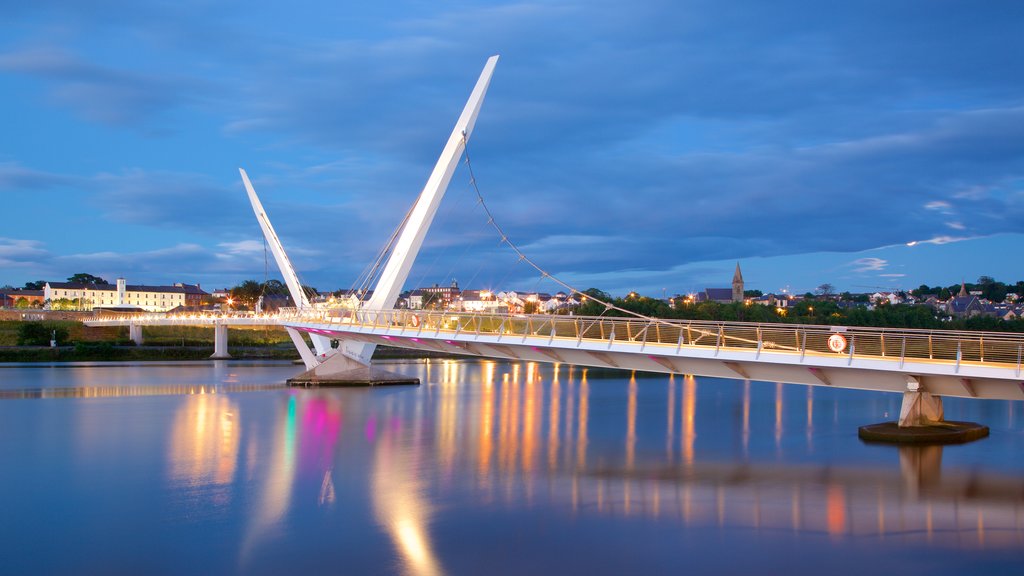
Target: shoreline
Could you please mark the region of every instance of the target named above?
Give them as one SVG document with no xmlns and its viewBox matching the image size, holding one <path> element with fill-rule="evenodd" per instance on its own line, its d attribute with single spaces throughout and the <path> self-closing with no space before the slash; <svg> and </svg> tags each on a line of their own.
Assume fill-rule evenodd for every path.
<svg viewBox="0 0 1024 576">
<path fill-rule="evenodd" d="M 117 361 L 186 361 L 209 360 L 213 352 L 213 345 L 193 346 L 117 346 L 106 343 L 83 343 L 78 345 L 66 345 L 53 348 L 46 346 L 16 346 L 0 347 L 0 363 Z M 294 348 L 263 346 L 234 346 L 228 350 L 232 360 L 278 360 L 299 361 L 300 357 Z M 435 358 L 458 358 L 462 356 L 380 346 L 374 354 L 373 359 Z"/>
</svg>

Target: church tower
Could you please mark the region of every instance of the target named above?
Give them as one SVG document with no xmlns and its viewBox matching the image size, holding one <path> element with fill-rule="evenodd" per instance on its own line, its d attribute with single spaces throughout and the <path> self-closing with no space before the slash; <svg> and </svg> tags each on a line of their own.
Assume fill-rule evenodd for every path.
<svg viewBox="0 0 1024 576">
<path fill-rule="evenodd" d="M 738 261 L 737 261 L 735 272 L 732 281 L 732 302 L 744 302 L 744 282 Z"/>
</svg>

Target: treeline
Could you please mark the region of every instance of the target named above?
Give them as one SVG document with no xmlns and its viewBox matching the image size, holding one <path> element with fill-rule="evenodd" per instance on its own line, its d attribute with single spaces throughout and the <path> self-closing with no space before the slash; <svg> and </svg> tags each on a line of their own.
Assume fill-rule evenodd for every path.
<svg viewBox="0 0 1024 576">
<path fill-rule="evenodd" d="M 1008 293 L 1024 296 L 1024 281 L 1018 281 L 1013 284 L 1002 283 L 989 276 L 981 276 L 975 283 L 963 283 L 968 292 L 976 291 L 981 293 L 980 297 L 996 303 L 1004 302 Z M 946 300 L 957 295 L 962 287 L 959 283 L 949 286 L 930 286 L 922 284 L 916 289 L 909 291 L 912 295 L 918 298 L 926 298 L 930 296 L 935 296 L 940 300 Z"/>
<path fill-rule="evenodd" d="M 679 303 L 674 307 L 664 300 L 632 295 L 622 298 L 615 298 L 596 288 L 583 292 L 589 297 L 577 309 L 576 314 L 591 316 L 628 316 L 616 309 L 607 309 L 594 298 L 632 312 L 656 318 L 718 321 L 856 326 L 925 329 L 1024 332 L 1024 320 L 1005 321 L 998 318 L 984 316 L 947 320 L 936 317 L 934 309 L 926 305 L 897 305 L 881 304 L 870 310 L 865 307 L 842 308 L 834 300 L 818 299 L 804 299 L 784 309 L 758 304 L 705 302 L 693 303 Z"/>
</svg>

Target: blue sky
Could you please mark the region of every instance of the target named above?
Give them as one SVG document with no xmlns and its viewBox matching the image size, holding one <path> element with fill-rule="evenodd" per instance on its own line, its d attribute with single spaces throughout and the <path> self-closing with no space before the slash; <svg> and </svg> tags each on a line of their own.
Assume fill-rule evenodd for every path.
<svg viewBox="0 0 1024 576">
<path fill-rule="evenodd" d="M 508 236 L 545 269 L 578 287 L 661 295 L 727 285 L 738 260 L 750 288 L 804 292 L 826 282 L 853 292 L 972 280 L 984 274 L 1009 282 L 1024 278 L 1015 259 L 1024 234 L 1024 78 L 1020 65 L 1024 3 L 935 0 L 834 3 L 808 1 L 442 2 L 337 3 L 299 1 L 263 7 L 244 2 L 197 0 L 162 1 L 0 2 L 0 195 L 0 284 L 63 279 L 78 271 L 139 283 L 201 282 L 208 289 L 266 277 L 262 238 L 236 170 L 245 167 L 305 283 L 323 289 L 347 288 L 374 257 L 421 189 L 488 55 L 502 54 L 469 149 L 480 188 Z M 457 172 L 408 284 L 426 285 L 458 279 L 463 286 L 556 291 L 500 244 L 475 200 L 464 168 Z"/>
</svg>

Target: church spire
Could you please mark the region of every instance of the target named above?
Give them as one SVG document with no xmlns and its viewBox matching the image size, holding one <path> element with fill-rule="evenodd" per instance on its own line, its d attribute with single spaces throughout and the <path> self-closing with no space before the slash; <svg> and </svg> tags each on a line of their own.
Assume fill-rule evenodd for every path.
<svg viewBox="0 0 1024 576">
<path fill-rule="evenodd" d="M 744 282 L 738 261 L 736 267 L 732 281 L 732 302 L 740 302 L 744 301 Z"/>
<path fill-rule="evenodd" d="M 965 281 L 962 281 L 961 288 L 959 293 L 957 297 L 960 298 L 969 296 L 969 295 L 966 289 Z"/>
</svg>

